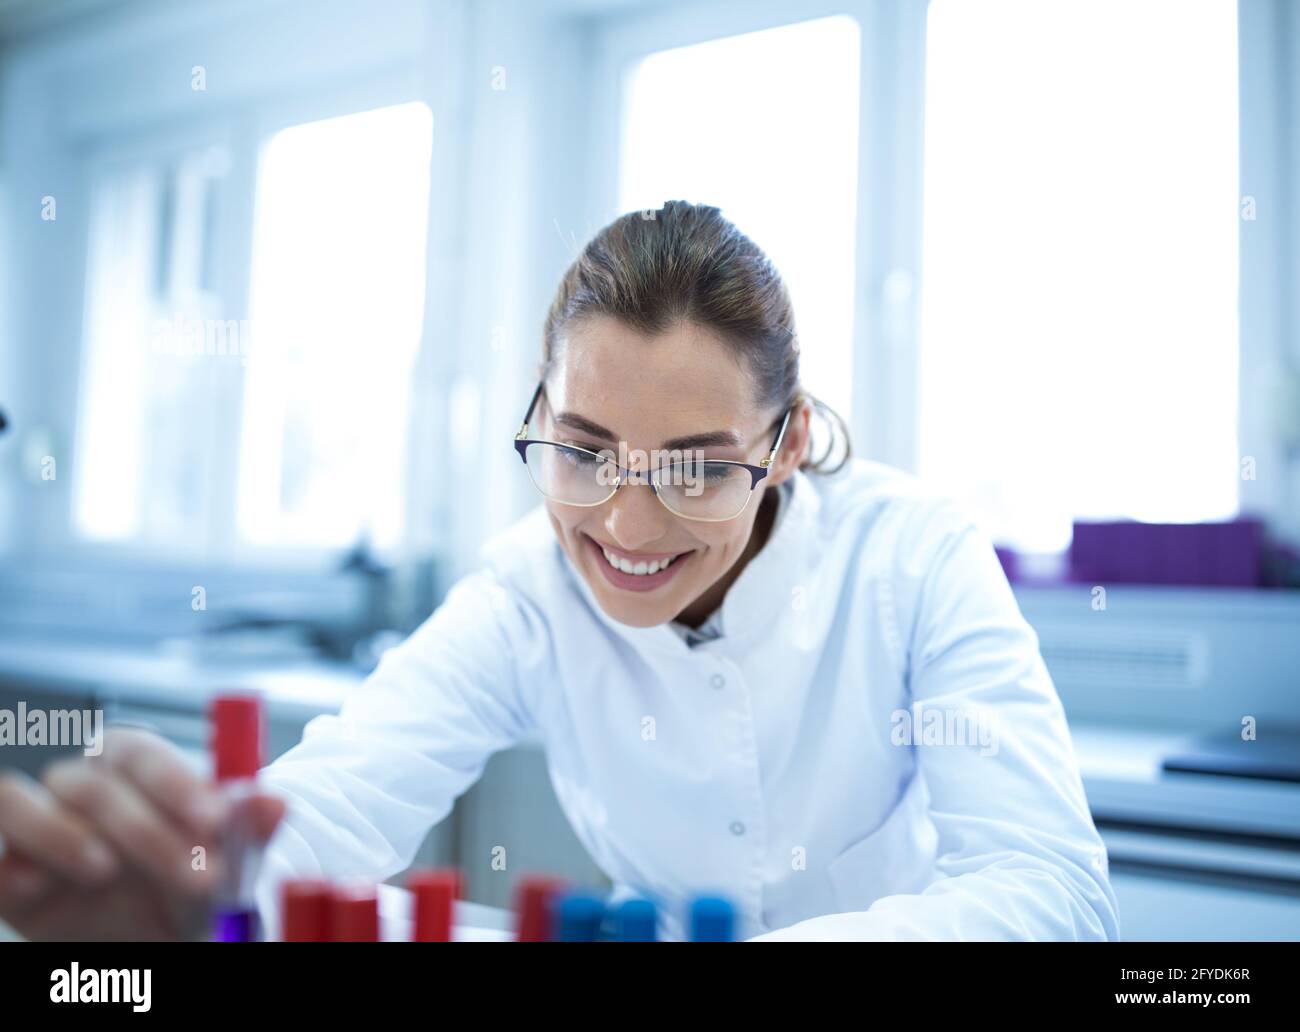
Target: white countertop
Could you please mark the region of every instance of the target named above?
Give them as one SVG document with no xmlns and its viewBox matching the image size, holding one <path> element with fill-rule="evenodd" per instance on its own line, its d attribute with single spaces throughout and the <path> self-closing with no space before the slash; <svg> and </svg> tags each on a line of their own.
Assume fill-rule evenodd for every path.
<svg viewBox="0 0 1300 1032">
<path fill-rule="evenodd" d="M 67 640 L 0 635 L 0 678 L 62 691 L 94 693 L 99 699 L 200 709 L 208 697 L 222 690 L 241 689 L 264 692 L 271 714 L 307 718 L 321 712 L 337 711 L 347 691 L 364 682 L 364 672 L 348 664 L 318 660 L 287 659 L 214 662 L 176 648 L 150 648 L 79 643 Z"/>
<path fill-rule="evenodd" d="M 1201 738 L 1201 734 L 1174 729 L 1142 730 L 1093 723 L 1071 722 L 1071 732 L 1091 810 L 1096 819 L 1154 823 L 1225 832 L 1283 836 L 1300 840 L 1300 785 L 1259 779 L 1163 771 L 1162 762 L 1166 756 L 1185 751 Z"/>
</svg>

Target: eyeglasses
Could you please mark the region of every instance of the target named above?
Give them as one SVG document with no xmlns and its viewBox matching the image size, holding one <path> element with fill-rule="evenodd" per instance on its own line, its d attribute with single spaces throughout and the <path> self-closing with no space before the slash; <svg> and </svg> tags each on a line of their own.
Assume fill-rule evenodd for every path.
<svg viewBox="0 0 1300 1032">
<path fill-rule="evenodd" d="M 533 483 L 544 496 L 561 504 L 590 507 L 606 503 L 623 484 L 639 482 L 648 483 L 661 503 L 672 513 L 686 519 L 709 522 L 720 522 L 736 518 L 744 511 L 759 481 L 765 477 L 778 452 L 794 405 L 785 412 L 767 455 L 756 465 L 728 460 L 692 459 L 664 463 L 641 475 L 615 461 L 609 453 L 600 453 L 572 445 L 528 437 L 528 424 L 545 384 L 543 380 L 535 390 L 514 443 Z"/>
</svg>

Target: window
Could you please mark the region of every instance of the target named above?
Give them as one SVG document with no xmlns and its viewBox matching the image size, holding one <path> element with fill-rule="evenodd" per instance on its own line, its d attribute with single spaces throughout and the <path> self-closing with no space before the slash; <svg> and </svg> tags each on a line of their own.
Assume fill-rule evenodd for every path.
<svg viewBox="0 0 1300 1032">
<path fill-rule="evenodd" d="M 203 469 L 212 380 L 198 359 L 207 349 L 203 329 L 217 324 L 217 301 L 210 289 L 212 222 L 215 194 L 228 166 L 228 153 L 216 146 L 191 148 L 144 158 L 105 161 L 95 174 L 91 201 L 84 353 L 72 524 L 83 538 L 101 541 L 182 541 L 204 536 L 207 516 Z"/>
<path fill-rule="evenodd" d="M 1119 517 L 1178 522 L 1231 517 L 1237 511 L 1237 418 L 1238 114 L 1236 4 L 1229 0 L 1190 4 L 1175 0 L 978 0 L 935 0 L 929 11 L 927 48 L 922 316 L 918 433 L 919 472 L 967 499 L 998 540 L 1035 552 L 1068 546 L 1073 517 Z"/>
<path fill-rule="evenodd" d="M 619 211 L 656 208 L 670 198 L 715 205 L 769 256 L 786 281 L 792 297 L 801 347 L 801 374 L 805 386 L 848 418 L 851 399 L 854 259 L 858 157 L 859 35 L 855 19 L 835 16 L 653 53 L 636 64 L 627 80 L 620 168 Z"/>
<path fill-rule="evenodd" d="M 402 529 L 404 441 L 410 402 L 409 390 L 423 319 L 432 115 L 425 103 L 411 103 L 293 127 L 276 134 L 264 149 L 259 173 L 250 305 L 253 343 L 245 390 L 238 490 L 238 524 L 243 537 L 257 544 L 343 546 L 363 532 L 380 545 L 393 545 Z"/>
<path fill-rule="evenodd" d="M 100 162 L 92 195 L 85 332 L 73 520 L 80 537 L 191 552 L 250 546 L 338 548 L 365 534 L 378 546 L 394 545 L 403 531 L 405 443 L 412 373 L 423 321 L 432 113 L 424 103 L 408 103 L 285 128 L 268 139 L 259 155 L 250 265 L 247 247 L 220 255 L 221 191 L 229 191 L 230 152 L 218 146 L 193 147 Z M 217 286 L 239 281 L 250 267 L 248 317 L 234 318 L 234 304 Z"/>
</svg>

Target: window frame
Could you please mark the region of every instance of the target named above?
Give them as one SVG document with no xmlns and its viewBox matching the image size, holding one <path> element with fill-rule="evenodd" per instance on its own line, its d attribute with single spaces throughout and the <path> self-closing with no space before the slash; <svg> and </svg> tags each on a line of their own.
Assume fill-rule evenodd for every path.
<svg viewBox="0 0 1300 1032">
<path fill-rule="evenodd" d="M 599 227 L 616 210 L 619 156 L 627 70 L 637 59 L 658 51 L 838 14 L 852 16 L 859 22 L 861 45 L 859 178 L 854 305 L 851 429 L 855 453 L 912 472 L 917 463 L 918 367 L 923 192 L 926 36 L 929 0 L 811 0 L 807 3 L 766 0 L 744 5 L 709 0 L 686 7 L 663 6 L 593 18 L 587 223 Z M 1240 512 L 1261 515 L 1300 541 L 1300 460 L 1278 437 L 1269 406 L 1258 402 L 1272 396 L 1280 377 L 1300 392 L 1300 295 L 1286 289 L 1300 263 L 1300 203 L 1290 185 L 1300 167 L 1300 144 L 1289 134 L 1288 117 L 1300 108 L 1300 16 L 1282 0 L 1238 0 L 1240 189 L 1274 214 L 1241 224 L 1239 251 L 1239 438 L 1241 455 L 1256 457 L 1261 474 L 1239 486 Z"/>
<path fill-rule="evenodd" d="M 263 149 L 277 131 L 295 125 L 412 101 L 431 104 L 425 79 L 407 64 L 396 62 L 331 80 L 329 90 L 302 81 L 279 89 L 271 96 L 256 95 L 205 117 L 176 120 L 144 117 L 137 125 L 67 143 L 63 158 L 74 170 L 88 204 L 95 175 L 115 167 L 164 161 L 196 147 L 219 144 L 227 148 L 232 163 L 219 192 L 213 258 L 214 294 L 226 318 L 248 319 L 258 169 Z M 256 578 L 263 571 L 281 571 L 292 575 L 333 568 L 351 547 L 261 545 L 240 539 L 237 523 L 239 449 L 225 417 L 241 410 L 245 368 L 238 361 L 212 365 L 213 395 L 204 400 L 204 416 L 198 421 L 203 442 L 199 457 L 205 465 L 205 527 L 196 537 L 163 542 L 142 539 L 104 540 L 85 538 L 75 526 L 73 491 L 63 493 L 57 518 L 35 527 L 34 551 L 108 569 L 186 567 L 196 564 L 248 570 Z M 81 405 L 88 352 L 83 303 L 88 291 L 87 243 L 83 240 L 77 274 L 83 309 L 78 311 L 74 381 L 64 419 L 73 448 L 84 431 Z M 429 223 L 448 209 L 452 199 L 431 189 Z M 418 517 L 408 494 L 406 524 Z M 420 351 L 428 344 L 427 326 L 421 330 Z M 69 453 L 71 468 L 62 475 L 71 476 L 78 458 Z M 417 358 L 416 378 L 428 364 Z M 412 391 L 424 389 L 415 381 Z"/>
<path fill-rule="evenodd" d="M 925 20 L 928 0 L 813 0 L 805 3 L 765 0 L 743 5 L 711 0 L 686 7 L 668 6 L 597 18 L 593 34 L 594 62 L 590 88 L 589 223 L 600 226 L 617 207 L 618 166 L 622 150 L 622 119 L 630 69 L 644 56 L 660 51 L 837 15 L 851 16 L 859 25 L 861 53 L 855 267 L 851 348 L 852 412 L 848 419 L 855 452 L 910 470 L 915 462 L 914 404 L 920 244 Z"/>
<path fill-rule="evenodd" d="M 1256 459 L 1256 478 L 1239 482 L 1239 511 L 1266 518 L 1275 532 L 1300 544 L 1300 441 L 1288 448 L 1277 427 L 1275 416 L 1279 384 L 1289 384 L 1292 398 L 1300 398 L 1300 293 L 1291 288 L 1300 269 L 1300 198 L 1295 184 L 1300 181 L 1300 145 L 1292 128 L 1300 105 L 1300 14 L 1285 0 L 1238 0 L 1239 129 L 1239 190 L 1256 201 L 1256 219 L 1239 221 L 1238 326 L 1239 339 L 1238 436 L 1240 455 Z"/>
</svg>

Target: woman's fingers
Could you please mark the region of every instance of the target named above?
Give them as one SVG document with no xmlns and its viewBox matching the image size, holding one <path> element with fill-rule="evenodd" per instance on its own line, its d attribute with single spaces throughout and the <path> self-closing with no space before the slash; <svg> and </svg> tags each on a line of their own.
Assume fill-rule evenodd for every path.
<svg viewBox="0 0 1300 1032">
<path fill-rule="evenodd" d="M 250 800 L 250 814 L 253 835 L 260 841 L 264 843 L 269 840 L 286 813 L 286 804 L 278 797 L 267 795 L 257 795 Z"/>
<path fill-rule="evenodd" d="M 125 728 L 113 728 L 108 731 L 105 757 L 109 764 L 157 808 L 183 822 L 200 838 L 210 839 L 226 816 L 227 809 L 219 792 L 192 771 L 179 750 L 166 740 L 148 732 Z"/>
<path fill-rule="evenodd" d="M 90 822 L 67 810 L 46 787 L 17 772 L 9 771 L 0 775 L 0 837 L 5 843 L 6 857 L 12 854 L 22 856 L 39 868 L 46 868 L 79 884 L 94 887 L 117 875 L 119 865 L 107 843 L 98 836 Z"/>
<path fill-rule="evenodd" d="M 111 844 L 117 853 L 170 888 L 188 893 L 205 891 L 211 887 L 206 870 L 194 868 L 192 850 L 200 844 L 195 835 L 178 830 L 173 819 L 161 812 L 127 780 L 102 766 L 72 760 L 56 762 L 46 771 L 44 781 L 50 792 L 67 807 L 92 823 L 98 833 Z"/>
<path fill-rule="evenodd" d="M 155 806 L 181 820 L 203 840 L 210 840 L 234 814 L 234 809 L 218 788 L 204 780 L 189 767 L 183 755 L 170 742 L 148 732 L 127 728 L 110 729 L 110 743 L 105 750 L 105 758 Z M 269 839 L 285 813 L 285 804 L 275 796 L 255 795 L 245 801 L 244 816 L 254 837 L 264 842 Z"/>
<path fill-rule="evenodd" d="M 29 903 L 43 894 L 54 882 L 54 876 L 20 855 L 10 852 L 0 858 L 0 913 L 5 913 L 12 909 Z"/>
<path fill-rule="evenodd" d="M 224 836 L 224 830 L 236 816 L 247 837 L 261 845 L 268 841 L 287 812 L 283 800 L 263 793 L 247 796 L 236 810 L 217 788 L 204 782 L 170 743 L 151 734 L 130 729 L 112 729 L 106 742 L 103 760 L 67 759 L 49 765 L 40 783 L 17 772 L 0 773 L 0 913 L 15 912 L 40 900 L 53 887 L 66 881 L 94 890 L 131 867 L 183 898 L 196 899 L 213 889 L 213 874 L 229 859 L 208 853 Z"/>
</svg>

